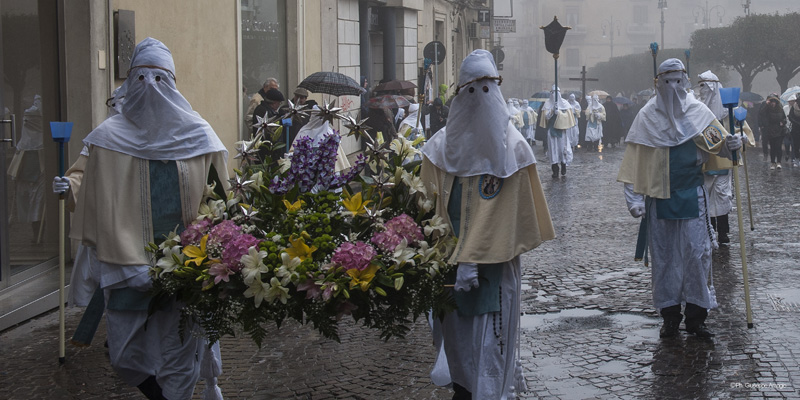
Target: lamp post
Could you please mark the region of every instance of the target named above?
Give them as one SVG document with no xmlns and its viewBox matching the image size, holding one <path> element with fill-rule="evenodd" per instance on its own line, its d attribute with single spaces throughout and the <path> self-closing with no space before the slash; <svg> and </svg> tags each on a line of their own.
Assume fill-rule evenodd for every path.
<svg viewBox="0 0 800 400">
<path fill-rule="evenodd" d="M 665 0 L 659 0 L 658 4 L 658 8 L 660 9 L 661 14 L 661 18 L 660 22 L 661 26 L 661 45 L 663 49 L 664 45 L 664 27 L 665 23 L 664 12 L 667 8 L 667 1 Z"/>
<path fill-rule="evenodd" d="M 615 26 L 614 20 L 612 15 L 609 20 L 604 20 L 601 25 L 603 38 L 607 37 L 606 31 L 608 30 L 609 34 L 610 42 L 610 57 L 613 58 L 614 56 L 614 45 L 615 29 L 619 34 L 619 28 L 618 21 Z"/>
<path fill-rule="evenodd" d="M 545 46 L 547 51 L 553 54 L 554 62 L 554 72 L 555 70 L 554 79 L 554 89 L 558 91 L 558 60 L 560 48 L 564 40 L 567 30 L 571 29 L 571 27 L 561 25 L 555 16 L 554 20 L 546 26 L 542 26 L 539 28 L 543 30 L 545 37 Z"/>
<path fill-rule="evenodd" d="M 749 16 L 750 14 L 750 8 L 751 0 L 742 0 L 742 8 L 743 6 L 745 16 Z"/>
<path fill-rule="evenodd" d="M 705 4 L 705 8 L 698 6 L 693 10 L 693 14 L 695 18 L 694 26 L 698 26 L 698 18 L 702 15 L 701 22 L 707 30 L 710 26 L 711 11 L 716 11 L 716 15 L 719 22 L 719 26 L 723 25 L 722 24 L 722 18 L 725 14 L 725 10 L 722 6 L 718 5 L 709 8 L 708 4 L 708 0 L 706 0 Z M 749 4 L 747 7 L 749 8 Z"/>
<path fill-rule="evenodd" d="M 691 53 L 689 49 L 688 49 L 684 52 L 686 60 L 686 64 L 687 76 L 689 76 L 690 81 L 691 80 L 690 67 L 690 53 Z"/>
</svg>

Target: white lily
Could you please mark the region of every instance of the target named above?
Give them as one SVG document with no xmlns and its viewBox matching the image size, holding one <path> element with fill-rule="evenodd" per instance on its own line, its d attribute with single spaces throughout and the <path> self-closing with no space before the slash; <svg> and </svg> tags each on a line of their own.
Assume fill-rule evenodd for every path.
<svg viewBox="0 0 800 400">
<path fill-rule="evenodd" d="M 289 289 L 281 285 L 277 278 L 273 277 L 272 276 L 266 297 L 268 302 L 272 302 L 277 298 L 281 303 L 286 304 L 287 302 Z"/>
<path fill-rule="evenodd" d="M 162 251 L 163 256 L 157 261 L 156 266 L 163 270 L 159 273 L 159 278 L 166 273 L 170 273 L 184 264 L 185 258 L 179 245 L 165 248 Z"/>
<path fill-rule="evenodd" d="M 264 171 L 259 171 L 259 172 L 252 174 L 249 179 L 253 182 L 251 184 L 250 182 L 250 187 L 257 191 L 259 191 L 261 186 L 264 185 L 263 172 Z"/>
<path fill-rule="evenodd" d="M 291 282 L 299 280 L 299 275 L 296 271 L 296 268 L 303 262 L 297 257 L 292 257 L 287 253 L 285 252 L 281 254 L 282 261 L 282 265 L 276 270 L 275 275 L 279 278 L 281 278 L 280 285 L 286 285 Z"/>
<path fill-rule="evenodd" d="M 410 194 L 414 194 L 418 192 L 422 192 L 425 190 L 423 182 L 421 178 L 403 170 L 402 175 L 402 181 L 408 186 Z"/>
<path fill-rule="evenodd" d="M 438 215 L 434 215 L 431 219 L 423 221 L 425 225 L 423 229 L 425 236 L 430 236 L 434 233 L 438 233 L 438 236 L 442 236 L 446 234 L 449 230 L 449 226 L 447 222 L 443 218 Z"/>
<path fill-rule="evenodd" d="M 392 256 L 397 262 L 401 266 L 406 263 L 410 263 L 415 266 L 414 256 L 416 255 L 416 251 L 413 248 L 409 248 L 406 239 L 403 239 L 400 244 L 397 245 Z"/>
<path fill-rule="evenodd" d="M 262 261 L 267 257 L 268 253 L 265 251 L 258 251 L 255 246 L 251 246 L 248 250 L 248 254 L 243 255 L 240 260 L 243 266 L 241 271 L 245 284 L 250 285 L 254 281 L 258 279 L 260 282 L 260 274 L 268 272 L 268 268 Z"/>
<path fill-rule="evenodd" d="M 266 297 L 271 286 L 269 283 L 265 283 L 258 279 L 254 279 L 249 285 L 247 289 L 243 293 L 246 298 L 254 297 L 255 305 L 257 309 L 260 305 L 264 298 Z M 274 280 L 276 278 L 271 278 Z"/>
</svg>

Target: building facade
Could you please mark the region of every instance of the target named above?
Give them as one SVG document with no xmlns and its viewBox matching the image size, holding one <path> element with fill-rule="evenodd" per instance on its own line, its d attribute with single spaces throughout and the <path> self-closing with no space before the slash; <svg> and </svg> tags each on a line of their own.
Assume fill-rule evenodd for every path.
<svg viewBox="0 0 800 400">
<path fill-rule="evenodd" d="M 176 67 L 177 86 L 196 111 L 206 119 L 229 149 L 250 133 L 243 120 L 249 98 L 269 76 L 277 78 L 287 99 L 306 76 L 318 71 L 338 71 L 358 81 L 364 76 L 370 87 L 389 79 L 419 81 L 425 45 L 437 39 L 446 46 L 447 54 L 436 70 L 438 81 L 452 87 L 462 58 L 470 51 L 487 44 L 468 32 L 477 19 L 477 8 L 488 8 L 488 1 L 466 0 L 38 0 L 0 0 L 2 43 L 0 54 L 3 82 L 0 88 L 0 109 L 4 109 L 0 161 L 4 170 L 0 178 L 0 330 L 58 306 L 58 199 L 50 190 L 50 182 L 59 172 L 57 145 L 50 139 L 49 121 L 73 121 L 72 136 L 65 153 L 67 167 L 78 158 L 84 137 L 107 117 L 106 101 L 126 77 L 125 62 L 136 43 L 149 36 L 159 39 L 171 49 Z M 360 96 L 340 96 L 336 104 L 354 116 L 360 108 Z M 349 154 L 361 148 L 354 138 L 345 138 L 342 145 Z M 314 93 L 310 97 L 318 102 L 332 100 L 328 96 Z"/>
</svg>

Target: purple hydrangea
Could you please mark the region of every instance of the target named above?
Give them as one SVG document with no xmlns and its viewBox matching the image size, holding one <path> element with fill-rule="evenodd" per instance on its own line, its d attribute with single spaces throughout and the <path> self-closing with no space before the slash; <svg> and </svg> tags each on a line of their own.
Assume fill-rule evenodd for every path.
<svg viewBox="0 0 800 400">
<path fill-rule="evenodd" d="M 223 263 L 227 264 L 230 269 L 235 272 L 239 272 L 243 266 L 240 261 L 241 257 L 246 254 L 248 254 L 248 250 L 251 246 L 255 246 L 261 241 L 250 234 L 243 234 L 238 236 L 237 236 L 225 244 L 222 253 L 222 259 Z"/>
<path fill-rule="evenodd" d="M 205 218 L 194 222 L 187 227 L 180 235 L 181 243 L 183 246 L 199 244 L 203 236 L 208 233 L 210 227 L 212 222 L 209 218 Z"/>
<path fill-rule="evenodd" d="M 212 228 L 209 233 L 208 244 L 217 244 L 224 245 L 232 240 L 241 234 L 242 228 L 232 221 L 230 220 L 224 220 Z"/>
<path fill-rule="evenodd" d="M 346 242 L 341 244 L 334 252 L 331 261 L 341 265 L 347 269 L 351 269 L 355 268 L 359 270 L 363 270 L 367 268 L 372 260 L 377 254 L 376 250 L 370 245 L 361 241 L 354 242 L 356 243 Z"/>
<path fill-rule="evenodd" d="M 393 218 L 384 224 L 385 231 L 379 232 L 373 235 L 371 241 L 385 251 L 394 251 L 404 238 L 409 245 L 424 239 L 421 227 L 411 217 L 406 214 L 402 214 Z"/>
</svg>

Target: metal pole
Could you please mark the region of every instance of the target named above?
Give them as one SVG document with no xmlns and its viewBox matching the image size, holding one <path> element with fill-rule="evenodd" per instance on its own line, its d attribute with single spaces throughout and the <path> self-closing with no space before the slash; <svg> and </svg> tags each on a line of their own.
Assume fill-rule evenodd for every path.
<svg viewBox="0 0 800 400">
<path fill-rule="evenodd" d="M 747 166 L 746 155 L 746 146 L 743 145 L 741 153 L 745 172 L 746 188 L 747 192 L 749 217 L 750 227 L 751 231 L 754 231 L 754 224 L 751 203 L 751 195 L 750 191 L 749 178 Z M 744 143 L 747 138 L 744 132 L 743 125 L 744 123 L 742 121 L 740 129 L 740 135 Z"/>
<path fill-rule="evenodd" d="M 555 86 L 554 90 L 558 91 L 558 78 L 557 80 L 558 72 L 558 67 L 557 69 L 558 62 L 557 62 L 559 54 L 557 53 L 553 55 L 554 61 L 555 72 L 554 76 Z"/>
<path fill-rule="evenodd" d="M 434 40 L 434 66 L 435 70 L 434 87 L 436 91 L 437 94 L 438 92 L 438 86 L 439 88 L 438 79 L 438 62 L 439 64 L 438 57 L 438 42 Z"/>
<path fill-rule="evenodd" d="M 613 14 L 610 18 L 610 53 L 612 59 L 614 56 L 614 51 L 613 53 L 614 47 L 614 29 Z"/>
<path fill-rule="evenodd" d="M 661 42 L 662 48 L 665 48 L 664 35 L 664 27 L 665 23 L 664 14 L 664 9 L 665 8 L 661 7 L 661 18 L 660 22 L 661 26 Z"/>
<path fill-rule="evenodd" d="M 65 222 L 66 208 L 66 193 L 60 193 L 59 198 L 59 297 L 59 364 L 65 364 L 65 292 L 64 288 L 65 284 L 65 261 L 66 257 L 65 250 L 66 235 L 65 232 L 66 226 Z M 64 176 L 64 143 L 59 141 L 59 176 Z"/>
<path fill-rule="evenodd" d="M 738 225 L 739 235 L 740 253 L 741 257 L 746 309 L 746 317 L 748 329 L 753 328 L 752 311 L 750 301 L 748 274 L 747 266 L 746 249 L 741 202 L 739 180 L 737 155 L 735 151 L 733 153 L 733 177 L 737 209 Z M 729 126 L 735 129 L 732 105 L 727 105 L 729 113 Z"/>
</svg>

